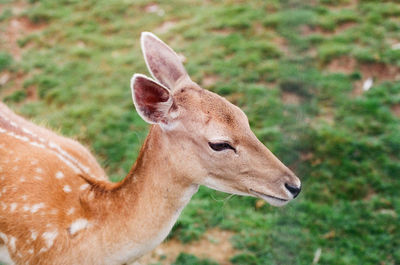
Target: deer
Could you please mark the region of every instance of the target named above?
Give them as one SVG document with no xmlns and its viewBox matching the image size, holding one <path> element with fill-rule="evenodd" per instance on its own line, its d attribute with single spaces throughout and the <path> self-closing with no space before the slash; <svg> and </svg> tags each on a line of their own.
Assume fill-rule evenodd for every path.
<svg viewBox="0 0 400 265">
<path fill-rule="evenodd" d="M 153 78 L 140 74 L 133 74 L 130 84 L 134 106 L 142 119 L 150 124 L 150 129 L 136 160 L 126 177 L 121 182 L 111 182 L 92 154 L 78 142 L 36 125 L 11 111 L 5 104 L 0 103 L 0 261 L 9 264 L 53 265 L 84 264 L 117 265 L 135 261 L 161 243 L 168 235 L 181 212 L 201 185 L 227 193 L 260 198 L 274 206 L 282 206 L 297 197 L 301 189 L 301 183 L 298 177 L 275 156 L 253 133 L 244 112 L 224 98 L 201 87 L 191 80 L 177 54 L 166 44 L 151 32 L 142 32 L 141 37 L 141 47 L 148 70 Z"/>
</svg>

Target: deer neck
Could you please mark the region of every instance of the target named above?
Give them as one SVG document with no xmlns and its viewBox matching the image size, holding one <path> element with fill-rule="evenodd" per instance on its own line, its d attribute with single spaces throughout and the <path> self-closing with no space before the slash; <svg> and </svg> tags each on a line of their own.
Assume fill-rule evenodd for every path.
<svg viewBox="0 0 400 265">
<path fill-rule="evenodd" d="M 114 256 L 122 257 L 128 254 L 130 259 L 134 259 L 158 245 L 167 236 L 183 209 L 198 190 L 198 185 L 192 183 L 187 177 L 182 175 L 176 170 L 172 161 L 174 158 L 167 146 L 168 144 L 166 137 L 158 126 L 152 126 L 149 134 L 141 150 L 137 160 L 127 177 L 123 180 L 118 188 L 116 188 L 114 196 L 118 196 L 115 202 L 120 202 L 115 204 L 111 216 L 114 222 L 118 219 L 119 225 L 113 224 L 110 233 L 111 237 L 120 236 L 118 246 L 114 246 L 118 250 Z"/>
</svg>

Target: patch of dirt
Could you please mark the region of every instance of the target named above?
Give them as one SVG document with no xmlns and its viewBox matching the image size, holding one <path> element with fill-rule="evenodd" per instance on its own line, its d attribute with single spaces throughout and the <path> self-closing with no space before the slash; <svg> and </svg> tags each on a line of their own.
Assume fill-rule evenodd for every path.
<svg viewBox="0 0 400 265">
<path fill-rule="evenodd" d="M 368 79 L 372 78 L 373 84 L 377 84 L 381 82 L 388 81 L 400 81 L 400 68 L 395 66 L 382 63 L 365 63 L 367 64 L 362 64 L 358 66 L 360 72 L 363 79 L 354 83 L 353 96 L 359 96 L 364 92 L 363 89 L 364 84 L 368 81 Z"/>
<path fill-rule="evenodd" d="M 27 102 L 33 101 L 37 101 L 39 98 L 37 88 L 34 86 L 30 86 L 26 89 L 27 97 L 25 101 L 29 101 Z"/>
<path fill-rule="evenodd" d="M 201 85 L 205 87 L 205 88 L 209 88 L 213 86 L 219 79 L 219 77 L 215 75 L 206 75 L 202 78 Z"/>
<path fill-rule="evenodd" d="M 353 87 L 353 91 L 352 89 L 351 95 L 354 97 L 361 96 L 363 93 L 364 92 L 362 88 L 365 81 L 365 80 L 363 81 L 358 81 L 354 82 Z"/>
<path fill-rule="evenodd" d="M 354 58 L 346 56 L 342 56 L 334 59 L 326 66 L 326 70 L 330 72 L 341 73 L 346 74 L 350 74 L 354 72 L 356 68 L 357 64 L 357 62 Z"/>
<path fill-rule="evenodd" d="M 301 27 L 300 30 L 302 34 L 302 35 L 306 36 L 314 34 L 317 34 L 322 35 L 328 37 L 332 36 L 337 35 L 357 25 L 357 23 L 353 22 L 345 22 L 347 23 L 342 23 L 337 26 L 334 30 L 330 31 L 331 30 L 326 30 L 318 26 L 314 26 L 306 25 Z"/>
<path fill-rule="evenodd" d="M 302 36 L 307 36 L 315 34 L 318 34 L 326 36 L 327 35 L 329 36 L 333 34 L 333 32 L 323 30 L 322 28 L 318 26 L 306 25 L 302 25 L 300 28 L 300 32 Z"/>
<path fill-rule="evenodd" d="M 4 4 L 0 2 L 0 10 L 3 10 L 7 8 L 11 9 L 12 13 L 13 14 L 18 16 L 22 14 L 26 9 L 28 5 L 29 4 L 25 1 L 21 1 L 15 0 L 17 1 L 12 1 L 14 2 L 10 5 L 9 3 L 4 3 Z"/>
<path fill-rule="evenodd" d="M 208 258 L 216 261 L 222 265 L 232 265 L 232 263 L 228 260 L 237 253 L 230 242 L 231 237 L 235 234 L 233 232 L 215 228 L 207 231 L 200 240 L 186 244 L 181 243 L 179 240 L 174 239 L 166 241 L 150 253 L 146 255 L 139 260 L 139 264 L 146 265 L 157 263 L 164 265 L 168 265 L 175 261 L 178 256 L 181 252 L 192 254 L 199 258 Z"/>
<path fill-rule="evenodd" d="M 366 195 L 363 199 L 364 201 L 368 201 L 370 200 L 377 194 L 375 190 L 371 189 L 369 189 L 368 193 Z"/>
<path fill-rule="evenodd" d="M 240 92 L 235 92 L 237 93 L 233 93 L 229 95 L 225 96 L 227 100 L 228 100 L 232 103 L 236 105 L 238 105 L 240 100 L 245 96 L 244 94 Z"/>
<path fill-rule="evenodd" d="M 282 93 L 282 102 L 285 104 L 298 105 L 302 102 L 302 98 L 298 95 L 295 93 L 284 91 Z"/>
<path fill-rule="evenodd" d="M 347 30 L 351 28 L 356 26 L 358 24 L 355 22 L 346 22 L 341 24 L 335 28 L 335 34 L 338 34 Z"/>
<path fill-rule="evenodd" d="M 5 37 L 4 39 L 5 41 L 1 43 L 1 48 L 11 53 L 16 61 L 22 60 L 21 59 L 22 48 L 19 46 L 17 41 L 24 36 L 43 30 L 46 26 L 46 24 L 36 24 L 32 22 L 26 17 L 15 17 L 10 20 L 3 33 Z"/>
<path fill-rule="evenodd" d="M 177 23 L 176 21 L 165 21 L 165 22 L 160 25 L 162 26 L 160 26 L 154 30 L 155 32 L 155 33 L 159 34 L 163 34 L 168 32 L 173 28 L 174 28 Z"/>
<path fill-rule="evenodd" d="M 400 104 L 396 104 L 392 106 L 391 109 L 391 110 L 395 117 L 396 116 L 398 118 L 400 118 Z"/>
<path fill-rule="evenodd" d="M 306 52 L 307 55 L 312 58 L 316 58 L 318 54 L 318 50 L 315 48 L 317 47 L 311 46 Z"/>
<path fill-rule="evenodd" d="M 300 160 L 303 161 L 308 161 L 313 159 L 314 158 L 314 154 L 310 152 L 302 152 L 300 155 Z"/>
<path fill-rule="evenodd" d="M 10 82 L 13 82 L 11 86 L 7 87 L 7 89 L 2 89 L 0 93 L 0 98 L 2 99 L 7 97 L 11 95 L 15 92 L 24 89 L 23 86 L 24 81 L 31 76 L 25 73 L 21 72 L 10 72 L 6 71 L 0 74 L 0 88 Z M 37 90 L 35 86 L 30 86 L 25 89 L 26 94 L 26 98 L 24 100 L 25 102 L 34 101 L 38 99 L 38 95 Z"/>
<path fill-rule="evenodd" d="M 255 35 L 260 35 L 264 33 L 265 33 L 265 29 L 263 25 L 261 24 L 263 23 L 257 22 L 255 23 L 254 23 L 252 28 L 254 29 Z"/>
<path fill-rule="evenodd" d="M 145 12 L 150 13 L 154 13 L 158 15 L 159 16 L 164 16 L 165 14 L 164 8 L 163 10 L 157 3 L 151 3 L 147 5 L 144 8 Z"/>
<path fill-rule="evenodd" d="M 12 75 L 7 71 L 6 71 L 0 74 L 0 87 L 4 86 L 10 79 L 10 75 Z"/>
<path fill-rule="evenodd" d="M 30 34 L 42 31 L 47 25 L 42 23 L 40 24 L 34 23 L 22 14 L 31 7 L 29 3 L 24 1 L 16 1 L 9 5 L 0 5 L 1 9 L 6 7 L 12 10 L 13 17 L 10 19 L 2 23 L 3 29 L 1 33 L 4 37 L 0 43 L 0 49 L 10 53 L 15 61 L 20 61 L 22 57 L 23 50 L 25 50 L 18 45 L 18 40 Z M 5 86 L 12 81 L 12 85 L 5 90 L 2 90 L 1 97 L 5 97 L 23 88 L 23 83 L 29 76 L 25 73 L 21 71 L 15 72 L 4 71 L 0 77 L 0 86 Z M 29 101 L 37 99 L 37 92 L 35 87 L 30 87 L 26 89 L 27 95 L 27 100 Z"/>
<path fill-rule="evenodd" d="M 382 63 L 365 63 L 359 64 L 354 58 L 347 56 L 342 56 L 332 60 L 326 67 L 326 70 L 330 72 L 336 72 L 346 74 L 350 74 L 358 70 L 361 74 L 363 79 L 366 79 L 370 77 L 380 81 L 396 80 L 400 80 L 400 69 L 394 65 L 390 65 Z"/>
<path fill-rule="evenodd" d="M 228 36 L 232 33 L 233 33 L 232 29 L 227 28 L 224 28 L 220 29 L 214 29 L 210 31 L 213 32 L 215 34 L 222 36 Z"/>
<path fill-rule="evenodd" d="M 332 10 L 339 11 L 343 9 L 352 9 L 357 8 L 358 4 L 359 4 L 359 0 L 350 0 L 346 2 L 345 2 L 335 6 L 336 5 L 329 5 L 329 9 Z M 320 2 L 317 2 L 317 4 L 320 4 Z"/>
<path fill-rule="evenodd" d="M 276 36 L 276 37 L 272 39 L 272 43 L 274 43 L 278 48 L 279 46 L 279 50 L 286 55 L 289 55 L 290 53 L 289 47 L 288 43 L 286 39 L 280 36 Z"/>
<path fill-rule="evenodd" d="M 361 64 L 360 67 L 360 71 L 363 77 L 371 77 L 376 78 L 376 79 L 381 81 L 396 80 L 400 80 L 400 69 L 394 65 L 390 65 L 382 63 L 369 63 L 367 64 Z"/>
<path fill-rule="evenodd" d="M 361 75 L 361 80 L 354 82 L 354 88 L 352 92 L 352 96 L 358 96 L 362 94 L 365 90 L 369 90 L 370 86 L 366 83 L 372 81 L 372 86 L 380 83 L 386 81 L 400 81 L 400 68 L 395 66 L 382 63 L 364 63 L 360 64 L 354 58 L 347 56 L 342 56 L 332 60 L 325 68 L 326 71 L 333 73 L 342 73 L 348 75 L 353 73 L 359 71 Z"/>
</svg>

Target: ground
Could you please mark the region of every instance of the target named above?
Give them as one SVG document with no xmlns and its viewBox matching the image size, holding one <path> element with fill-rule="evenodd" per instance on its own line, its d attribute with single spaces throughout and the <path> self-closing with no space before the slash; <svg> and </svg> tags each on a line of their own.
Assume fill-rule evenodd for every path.
<svg viewBox="0 0 400 265">
<path fill-rule="evenodd" d="M 303 193 L 285 208 L 274 208 L 255 199 L 228 195 L 201 188 L 184 211 L 166 242 L 145 258 L 143 264 L 375 264 L 389 265 L 400 264 L 400 199 L 398 195 L 400 180 L 400 2 L 393 0 L 330 0 L 204 1 L 196 0 L 160 1 L 128 0 L 108 1 L 38 0 L 22 1 L 0 0 L 0 98 L 17 112 L 66 135 L 75 138 L 89 146 L 113 180 L 119 180 L 128 172 L 147 133 L 148 127 L 135 112 L 130 97 L 129 81 L 134 72 L 147 73 L 140 49 L 139 38 L 141 31 L 153 31 L 178 51 L 194 81 L 207 88 L 224 96 L 244 110 L 256 135 L 285 163 L 303 180 Z"/>
</svg>

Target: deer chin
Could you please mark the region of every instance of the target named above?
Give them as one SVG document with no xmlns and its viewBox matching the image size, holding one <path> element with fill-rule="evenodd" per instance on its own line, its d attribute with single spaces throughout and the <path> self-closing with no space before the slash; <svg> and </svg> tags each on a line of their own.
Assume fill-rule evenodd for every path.
<svg viewBox="0 0 400 265">
<path fill-rule="evenodd" d="M 262 199 L 268 203 L 273 206 L 280 207 L 286 205 L 290 200 L 291 199 L 286 199 L 270 195 L 260 192 L 256 191 L 252 189 L 249 189 L 249 193 L 254 196 L 259 198 Z"/>
<path fill-rule="evenodd" d="M 236 195 L 245 196 L 249 196 L 249 194 L 245 192 L 240 191 L 237 189 L 229 186 L 229 184 L 224 182 L 225 181 L 216 178 L 210 177 L 206 177 L 201 184 L 209 188 L 222 192 Z"/>
</svg>

